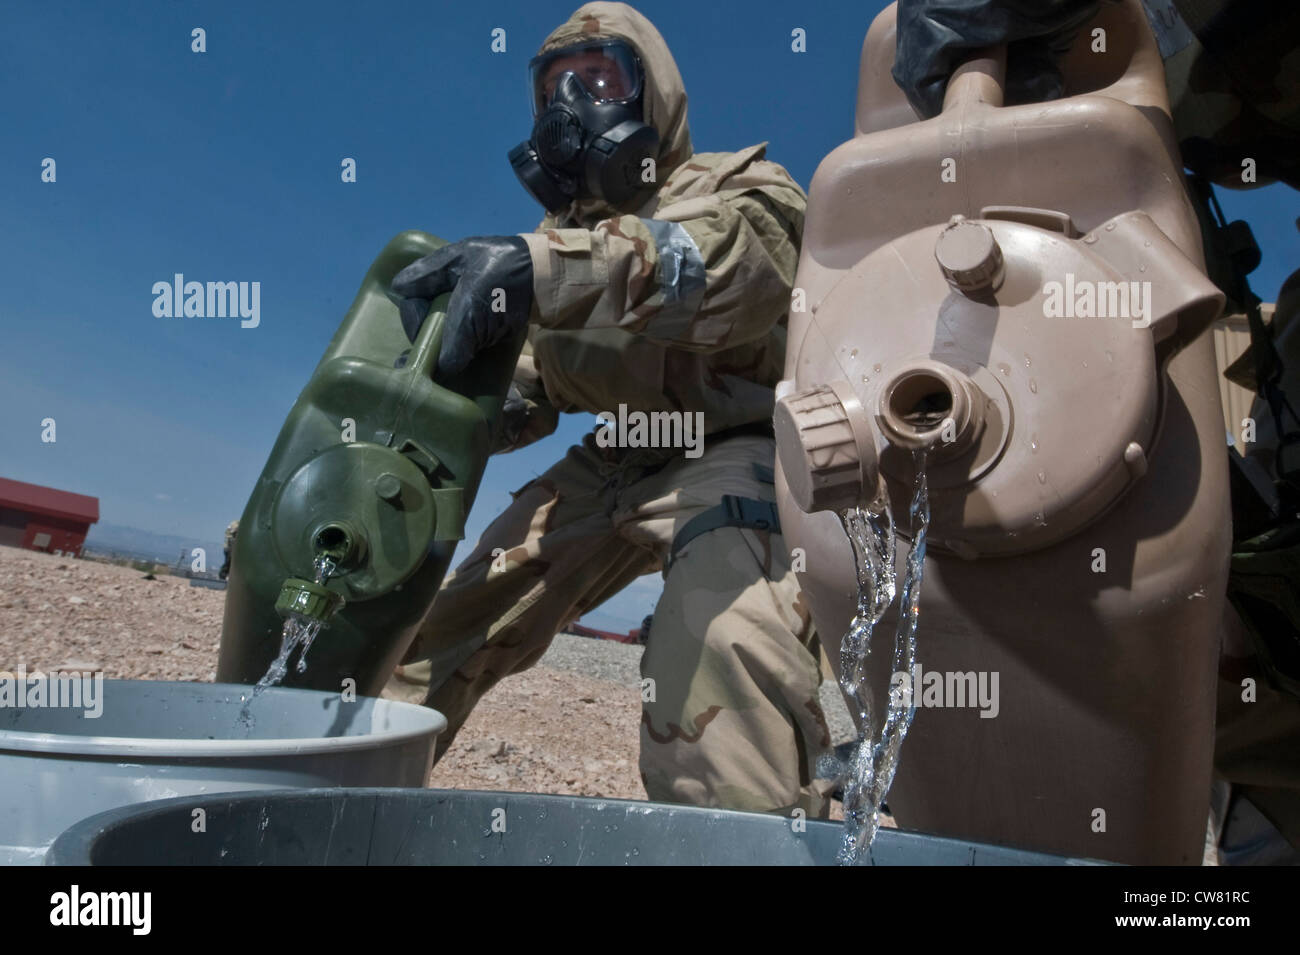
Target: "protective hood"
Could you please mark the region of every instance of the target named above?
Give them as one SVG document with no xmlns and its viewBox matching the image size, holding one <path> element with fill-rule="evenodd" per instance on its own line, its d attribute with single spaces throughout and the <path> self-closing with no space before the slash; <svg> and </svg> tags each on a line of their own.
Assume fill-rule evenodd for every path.
<svg viewBox="0 0 1300 955">
<path fill-rule="evenodd" d="M 629 5 L 612 2 L 592 2 L 584 5 L 574 12 L 567 21 L 551 33 L 538 51 L 539 55 L 571 44 L 598 39 L 622 38 L 634 48 L 640 57 L 645 71 L 644 122 L 655 128 L 660 137 L 659 153 L 656 159 L 656 178 L 660 184 L 693 153 L 687 122 L 687 98 L 680 72 L 662 36 L 651 22 Z M 570 222 L 585 223 L 617 212 L 600 200 L 580 199 L 554 219 L 560 225 Z"/>
</svg>

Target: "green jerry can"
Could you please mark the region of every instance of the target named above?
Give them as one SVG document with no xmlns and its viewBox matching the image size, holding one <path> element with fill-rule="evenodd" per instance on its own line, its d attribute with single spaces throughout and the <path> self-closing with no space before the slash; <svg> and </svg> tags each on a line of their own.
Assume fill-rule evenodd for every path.
<svg viewBox="0 0 1300 955">
<path fill-rule="evenodd" d="M 443 328 L 446 295 L 436 299 L 414 344 L 408 341 L 389 290 L 393 277 L 404 267 L 447 243 L 426 233 L 407 230 L 388 243 L 368 271 L 357 296 L 321 360 L 289 414 L 241 518 L 232 556 L 216 681 L 255 684 L 278 654 L 288 614 L 325 623 L 308 652 L 305 672 L 291 665 L 282 684 L 322 690 L 354 688 L 359 695 L 377 695 L 415 636 L 446 573 L 492 449 L 504 399 L 524 341 L 523 333 L 480 353 L 467 369 L 444 381 L 433 381 Z M 326 557 L 335 567 L 323 586 L 317 582 L 317 561 Z"/>
</svg>

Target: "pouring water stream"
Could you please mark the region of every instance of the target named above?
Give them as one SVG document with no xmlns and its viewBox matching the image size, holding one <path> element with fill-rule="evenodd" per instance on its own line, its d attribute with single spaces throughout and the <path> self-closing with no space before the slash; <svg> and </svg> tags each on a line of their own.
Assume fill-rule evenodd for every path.
<svg viewBox="0 0 1300 955">
<path fill-rule="evenodd" d="M 324 625 L 323 621 L 292 613 L 286 618 L 282 632 L 282 641 L 279 653 L 261 679 L 254 685 L 252 693 L 240 712 L 239 721 L 250 729 L 255 723 L 250 711 L 251 704 L 269 687 L 278 685 L 287 674 L 290 659 L 295 649 L 301 646 L 295 670 L 301 674 L 307 670 L 306 655 L 312 643 Z M 315 582 L 323 586 L 337 569 L 335 562 L 322 554 L 314 560 Z"/>
<path fill-rule="evenodd" d="M 857 613 L 841 642 L 840 684 L 854 708 L 860 731 L 844 792 L 845 837 L 837 858 L 842 865 L 862 864 L 867 858 L 879 826 L 880 808 L 894 779 L 902 744 L 916 711 L 910 690 L 891 693 L 879 737 L 875 739 L 870 689 L 866 685 L 866 667 L 874 628 L 892 603 L 897 589 L 895 566 L 896 532 L 884 483 L 872 504 L 845 509 L 840 516 L 854 553 L 859 589 Z M 913 536 L 902 587 L 898 625 L 893 648 L 892 673 L 913 673 L 916 656 L 916 633 L 930 513 L 924 449 L 913 453 L 916 483 L 909 513 Z"/>
</svg>

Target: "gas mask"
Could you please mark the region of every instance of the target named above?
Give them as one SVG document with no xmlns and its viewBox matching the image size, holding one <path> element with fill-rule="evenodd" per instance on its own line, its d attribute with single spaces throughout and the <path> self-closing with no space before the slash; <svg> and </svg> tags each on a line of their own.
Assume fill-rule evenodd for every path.
<svg viewBox="0 0 1300 955">
<path fill-rule="evenodd" d="M 633 209 L 646 201 L 656 185 L 646 162 L 658 156 L 659 134 L 643 121 L 644 73 L 636 53 L 624 40 L 604 40 L 565 47 L 534 58 L 529 65 L 535 119 L 531 138 L 510 151 L 509 159 L 523 186 L 551 213 L 559 212 L 577 198 L 599 199 L 618 209 Z"/>
</svg>

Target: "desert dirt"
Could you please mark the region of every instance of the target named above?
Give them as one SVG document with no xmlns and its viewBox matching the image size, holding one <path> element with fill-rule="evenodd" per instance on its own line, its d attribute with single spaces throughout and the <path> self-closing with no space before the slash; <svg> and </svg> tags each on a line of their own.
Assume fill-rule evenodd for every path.
<svg viewBox="0 0 1300 955">
<path fill-rule="evenodd" d="M 637 770 L 640 713 L 639 647 L 561 634 L 536 667 L 505 679 L 484 696 L 451 747 L 430 774 L 429 785 L 442 788 L 505 790 L 636 799 L 647 798 Z M 188 579 L 158 574 L 155 580 L 133 568 L 0 546 L 0 669 L 103 671 L 105 678 L 189 681 L 214 681 L 225 592 L 190 585 Z M 418 702 L 418 693 L 401 697 Z"/>
</svg>

